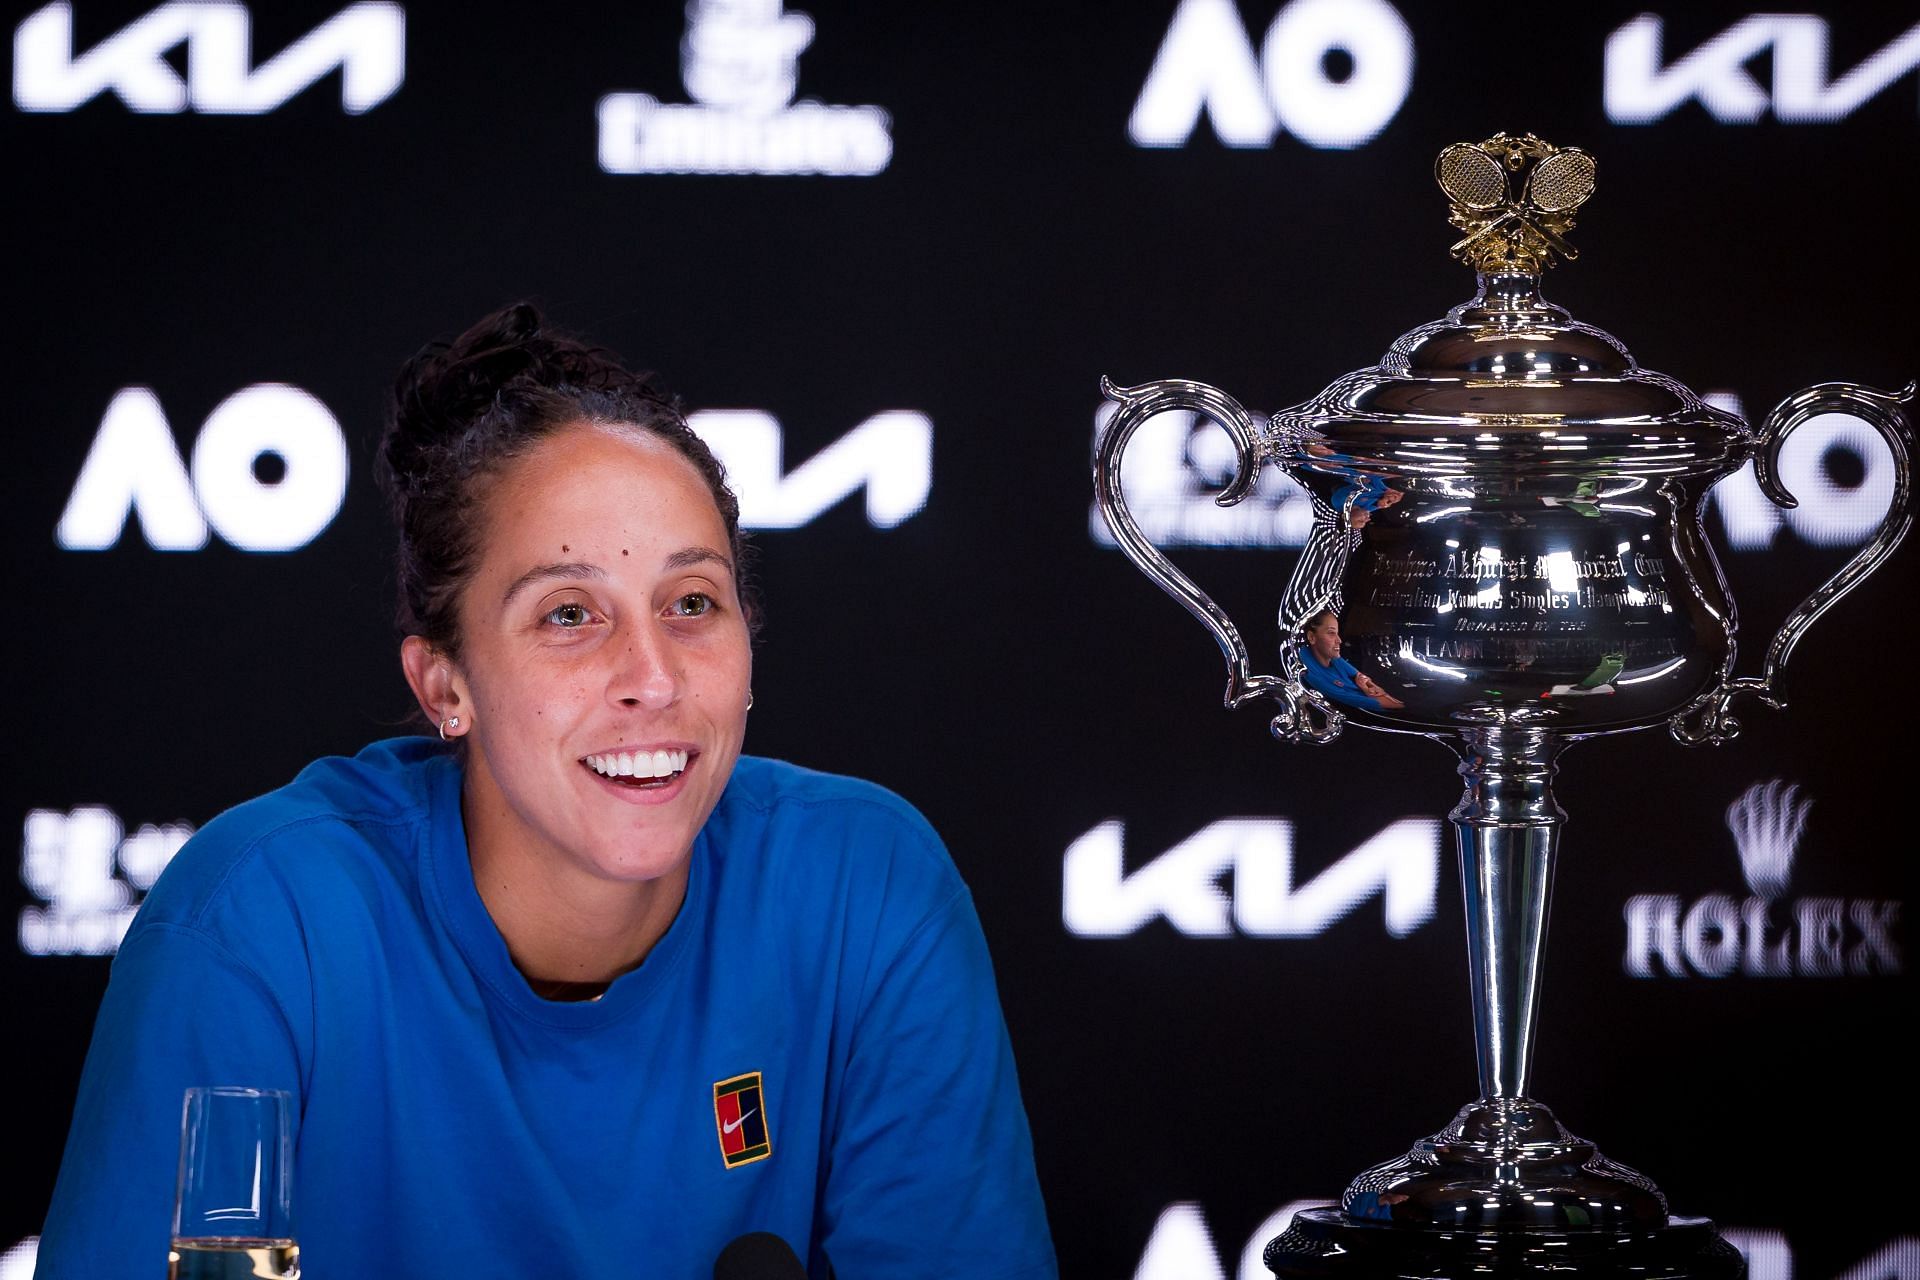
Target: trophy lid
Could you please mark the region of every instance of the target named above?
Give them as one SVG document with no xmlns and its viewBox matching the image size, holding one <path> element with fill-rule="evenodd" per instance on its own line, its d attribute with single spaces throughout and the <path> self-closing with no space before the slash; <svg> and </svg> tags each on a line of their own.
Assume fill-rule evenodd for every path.
<svg viewBox="0 0 1920 1280">
<path fill-rule="evenodd" d="M 1303 439 L 1323 443 L 1352 461 L 1410 475 L 1504 471 L 1512 467 L 1615 474 L 1723 474 L 1740 465 L 1757 437 L 1739 416 L 1709 405 L 1678 380 L 1640 366 L 1621 341 L 1541 298 L 1540 277 L 1559 259 L 1574 260 L 1579 251 L 1566 240 L 1577 210 L 1593 193 L 1597 163 L 1579 147 L 1558 148 L 1534 136 L 1498 134 L 1481 142 L 1451 144 L 1437 158 L 1435 176 L 1451 201 L 1450 220 L 1464 234 L 1450 252 L 1477 270 L 1479 293 L 1440 319 L 1398 337 L 1377 365 L 1341 377 L 1310 401 L 1276 415 L 1269 432 L 1279 453 Z"/>
</svg>

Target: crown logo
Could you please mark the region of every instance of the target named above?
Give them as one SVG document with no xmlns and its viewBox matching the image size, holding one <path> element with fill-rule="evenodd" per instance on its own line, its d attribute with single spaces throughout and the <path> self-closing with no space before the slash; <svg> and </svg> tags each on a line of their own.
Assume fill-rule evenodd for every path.
<svg viewBox="0 0 1920 1280">
<path fill-rule="evenodd" d="M 1752 785 L 1729 805 L 1726 814 L 1727 826 L 1733 836 L 1747 882 L 1754 893 L 1768 899 L 1780 897 L 1786 891 L 1798 845 L 1812 805 L 1811 799 L 1801 799 L 1799 786 L 1777 779 Z"/>
</svg>

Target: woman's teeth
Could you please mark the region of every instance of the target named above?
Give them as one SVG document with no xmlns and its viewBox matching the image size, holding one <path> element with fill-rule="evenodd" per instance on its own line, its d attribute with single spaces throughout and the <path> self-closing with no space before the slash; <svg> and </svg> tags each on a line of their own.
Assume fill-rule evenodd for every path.
<svg viewBox="0 0 1920 1280">
<path fill-rule="evenodd" d="M 638 781 L 663 780 L 686 770 L 690 753 L 684 750 L 657 750 L 593 755 L 586 757 L 583 762 L 596 772 L 611 778 L 632 778 Z"/>
</svg>

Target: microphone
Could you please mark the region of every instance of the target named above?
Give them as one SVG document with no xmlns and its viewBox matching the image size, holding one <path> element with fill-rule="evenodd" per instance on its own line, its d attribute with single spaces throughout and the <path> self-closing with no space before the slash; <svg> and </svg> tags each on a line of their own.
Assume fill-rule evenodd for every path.
<svg viewBox="0 0 1920 1280">
<path fill-rule="evenodd" d="M 789 1245 L 778 1235 L 768 1232 L 752 1232 L 734 1239 L 721 1252 L 714 1265 L 713 1280 L 807 1280 L 805 1268 Z"/>
</svg>

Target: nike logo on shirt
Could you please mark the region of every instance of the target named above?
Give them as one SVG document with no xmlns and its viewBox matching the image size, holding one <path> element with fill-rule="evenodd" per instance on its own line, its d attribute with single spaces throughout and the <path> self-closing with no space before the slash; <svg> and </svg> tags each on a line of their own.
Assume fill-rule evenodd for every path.
<svg viewBox="0 0 1920 1280">
<path fill-rule="evenodd" d="M 728 1122 L 723 1122 L 723 1132 L 727 1135 L 734 1133 L 758 1108 L 750 1110 L 736 1119 Z"/>
</svg>

